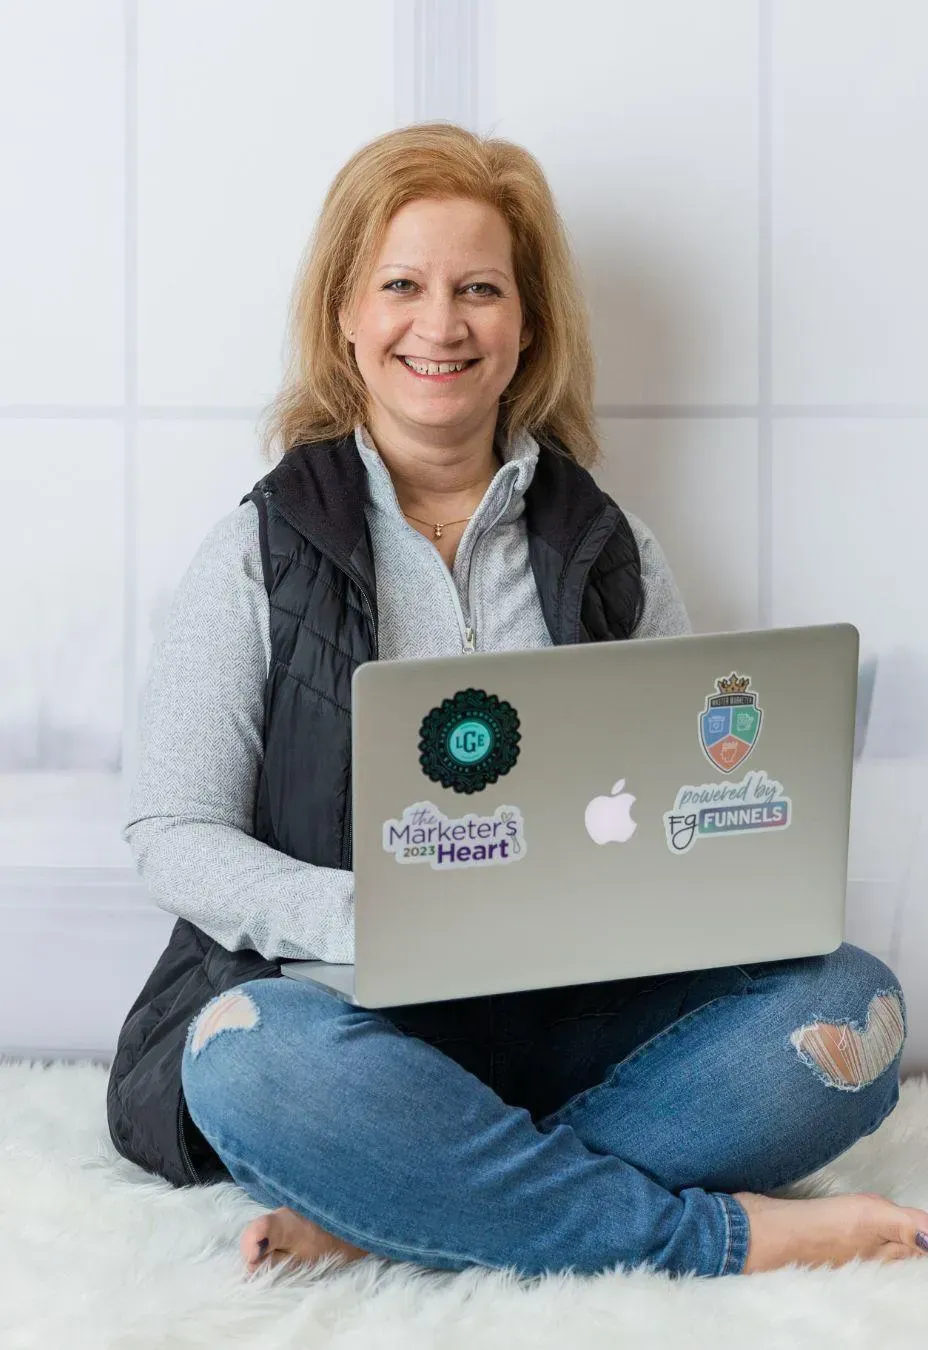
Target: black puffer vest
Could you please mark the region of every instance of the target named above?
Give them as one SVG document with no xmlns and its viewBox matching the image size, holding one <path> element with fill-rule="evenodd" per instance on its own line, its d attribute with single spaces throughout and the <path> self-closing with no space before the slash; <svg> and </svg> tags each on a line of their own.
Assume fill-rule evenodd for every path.
<svg viewBox="0 0 928 1350">
<path fill-rule="evenodd" d="M 343 869 L 351 868 L 351 679 L 357 665 L 377 658 L 377 619 L 374 563 L 364 515 L 365 469 L 352 436 L 295 447 L 241 501 L 253 500 L 259 512 L 261 556 L 270 609 L 271 661 L 265 696 L 265 751 L 255 801 L 254 836 L 264 843 L 308 863 Z M 190 1022 L 212 997 L 249 980 L 280 975 L 280 965 L 252 950 L 228 951 L 188 921 L 177 920 L 167 946 L 129 1012 L 120 1033 L 108 1081 L 107 1114 L 110 1135 L 119 1154 L 178 1186 L 230 1179 L 228 1171 L 192 1121 L 182 1093 L 181 1061 Z M 643 606 L 639 555 L 631 527 L 620 509 L 551 437 L 542 447 L 524 505 L 530 558 L 546 623 L 555 644 L 624 639 L 634 631 Z M 314 772 L 306 775 L 296 747 L 312 744 Z"/>
</svg>

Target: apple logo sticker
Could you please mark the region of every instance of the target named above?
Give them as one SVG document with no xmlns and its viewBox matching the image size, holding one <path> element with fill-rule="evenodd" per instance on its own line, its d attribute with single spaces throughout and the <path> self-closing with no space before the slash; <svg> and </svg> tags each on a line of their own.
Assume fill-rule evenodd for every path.
<svg viewBox="0 0 928 1350">
<path fill-rule="evenodd" d="M 610 796 L 599 796 L 590 801 L 585 812 L 585 826 L 592 840 L 601 846 L 609 842 L 627 843 L 637 828 L 637 823 L 631 819 L 630 809 L 636 798 L 633 794 L 621 792 L 626 782 L 624 778 L 616 782 Z"/>
</svg>

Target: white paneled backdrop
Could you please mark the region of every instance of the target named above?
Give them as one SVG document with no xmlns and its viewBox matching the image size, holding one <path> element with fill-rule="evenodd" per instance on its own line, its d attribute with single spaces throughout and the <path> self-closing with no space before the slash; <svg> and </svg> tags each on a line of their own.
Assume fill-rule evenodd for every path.
<svg viewBox="0 0 928 1350">
<path fill-rule="evenodd" d="M 928 5 L 910 0 L 609 0 L 366 0 L 0 0 L 0 446 L 6 502 L 1 539 L 3 661 L 0 671 L 0 913 L 6 957 L 0 1000 L 0 1053 L 109 1057 L 124 1016 L 174 923 L 148 897 L 119 834 L 135 764 L 138 697 L 164 608 L 204 534 L 263 474 L 255 424 L 281 378 L 286 305 L 296 265 L 334 172 L 361 144 L 395 126 L 441 117 L 524 143 L 544 164 L 583 271 L 598 356 L 597 410 L 607 458 L 601 482 L 653 528 L 667 553 L 699 632 L 850 619 L 876 672 L 868 727 L 855 771 L 847 936 L 891 963 L 907 993 L 911 1023 L 903 1073 L 928 1069 L 928 460 L 928 80 Z"/>
</svg>

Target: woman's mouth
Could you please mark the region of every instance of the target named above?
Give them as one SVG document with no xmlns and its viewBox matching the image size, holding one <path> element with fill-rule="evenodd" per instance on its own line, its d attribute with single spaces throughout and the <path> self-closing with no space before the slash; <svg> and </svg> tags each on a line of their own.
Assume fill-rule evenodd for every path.
<svg viewBox="0 0 928 1350">
<path fill-rule="evenodd" d="M 418 379 L 441 383 L 453 381 L 467 373 L 481 358 L 470 359 L 464 363 L 462 369 L 453 369 L 462 364 L 457 362 L 432 363 L 424 362 L 417 362 L 419 369 L 414 368 L 408 364 L 408 359 L 403 356 L 396 357 L 405 370 Z"/>
</svg>

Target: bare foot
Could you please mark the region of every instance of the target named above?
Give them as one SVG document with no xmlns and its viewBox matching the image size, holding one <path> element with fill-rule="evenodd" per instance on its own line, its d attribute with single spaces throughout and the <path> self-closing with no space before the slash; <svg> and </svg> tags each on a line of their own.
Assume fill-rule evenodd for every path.
<svg viewBox="0 0 928 1350">
<path fill-rule="evenodd" d="M 928 1231 L 928 1211 L 899 1205 L 875 1192 L 804 1199 L 778 1199 L 761 1194 L 739 1191 L 733 1195 L 744 1207 L 750 1222 L 749 1252 L 742 1274 L 776 1269 L 789 1264 L 842 1266 L 855 1258 L 885 1262 L 926 1255 L 914 1242 L 916 1230 Z"/>
<path fill-rule="evenodd" d="M 312 1263 L 331 1253 L 341 1255 L 343 1265 L 359 1259 L 369 1253 L 338 1238 L 289 1208 L 284 1207 L 260 1216 L 247 1225 L 240 1240 L 240 1249 L 250 1274 L 266 1261 L 273 1267 L 291 1258 L 302 1263 Z"/>
</svg>

